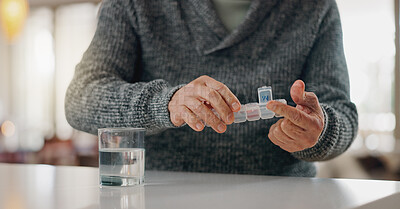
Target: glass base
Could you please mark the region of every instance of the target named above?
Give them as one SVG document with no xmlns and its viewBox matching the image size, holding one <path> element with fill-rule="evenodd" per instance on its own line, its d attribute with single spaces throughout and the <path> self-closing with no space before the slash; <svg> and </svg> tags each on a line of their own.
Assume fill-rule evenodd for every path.
<svg viewBox="0 0 400 209">
<path fill-rule="evenodd" d="M 139 185 L 144 183 L 144 176 L 140 177 L 130 177 L 114 176 L 100 175 L 100 185 L 103 186 L 132 186 Z"/>
</svg>

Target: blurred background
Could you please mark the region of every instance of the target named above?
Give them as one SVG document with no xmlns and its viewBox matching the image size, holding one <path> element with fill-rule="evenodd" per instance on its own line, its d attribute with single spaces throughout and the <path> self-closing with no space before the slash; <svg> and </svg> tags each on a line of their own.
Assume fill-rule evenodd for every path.
<svg viewBox="0 0 400 209">
<path fill-rule="evenodd" d="M 80 61 L 82 55 L 87 48 L 95 32 L 100 0 L 0 0 L 0 162 L 21 163 L 40 163 L 58 165 L 98 166 L 97 137 L 75 130 L 68 125 L 64 114 L 64 98 L 67 86 L 72 78 L 76 64 Z M 400 75 L 398 38 L 399 0 L 337 0 L 342 20 L 345 50 L 350 76 L 352 101 L 356 104 L 359 112 L 359 134 L 348 152 L 333 160 L 318 163 L 318 177 L 329 177 L 400 180 Z"/>
</svg>

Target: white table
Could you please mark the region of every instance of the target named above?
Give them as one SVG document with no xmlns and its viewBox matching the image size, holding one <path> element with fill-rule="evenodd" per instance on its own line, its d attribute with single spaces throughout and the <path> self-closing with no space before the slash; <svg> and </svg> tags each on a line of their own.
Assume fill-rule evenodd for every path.
<svg viewBox="0 0 400 209">
<path fill-rule="evenodd" d="M 304 208 L 308 209 L 351 208 L 357 207 L 366 208 L 400 208 L 400 182 L 367 180 L 303 178 L 241 175 L 211 174 L 146 171 L 146 185 L 128 188 L 114 187 L 98 188 L 98 168 L 39 165 L 0 164 L 0 209 L 21 209 L 28 208 L 37 209 L 55 208 L 59 209 L 68 208 L 103 208 L 172 209 L 188 209 L 225 208 L 229 209 L 274 208 Z"/>
</svg>

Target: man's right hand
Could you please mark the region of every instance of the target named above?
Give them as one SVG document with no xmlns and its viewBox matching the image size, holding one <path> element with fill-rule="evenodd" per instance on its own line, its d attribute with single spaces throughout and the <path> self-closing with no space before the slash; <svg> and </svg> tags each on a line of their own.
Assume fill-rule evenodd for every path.
<svg viewBox="0 0 400 209">
<path fill-rule="evenodd" d="M 180 126 L 186 122 L 194 131 L 202 131 L 204 128 L 204 122 L 211 126 L 216 132 L 221 133 L 226 132 L 226 125 L 234 123 L 234 117 L 233 112 L 239 111 L 241 106 L 239 101 L 226 85 L 208 76 L 201 76 L 180 89 L 173 95 L 169 103 L 168 107 L 170 114 L 170 119 L 175 126 Z M 211 107 L 215 109 L 219 115 L 221 119 L 220 119 L 211 111 Z"/>
</svg>

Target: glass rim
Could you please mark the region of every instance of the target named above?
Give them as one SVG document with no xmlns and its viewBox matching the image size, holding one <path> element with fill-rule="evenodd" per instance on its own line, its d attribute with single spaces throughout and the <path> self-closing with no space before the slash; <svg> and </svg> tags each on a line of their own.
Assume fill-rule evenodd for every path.
<svg viewBox="0 0 400 209">
<path fill-rule="evenodd" d="M 100 128 L 99 127 L 98 132 L 117 132 L 134 131 L 143 131 L 147 130 L 144 128 L 140 128 L 126 127 L 114 127 L 112 128 Z"/>
</svg>

